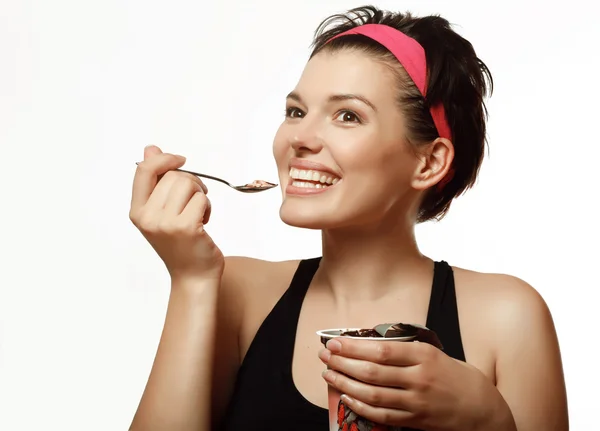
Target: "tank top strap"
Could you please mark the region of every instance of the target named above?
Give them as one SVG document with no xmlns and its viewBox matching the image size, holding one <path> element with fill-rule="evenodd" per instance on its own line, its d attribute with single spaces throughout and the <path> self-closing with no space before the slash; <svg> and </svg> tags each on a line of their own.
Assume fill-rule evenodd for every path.
<svg viewBox="0 0 600 431">
<path fill-rule="evenodd" d="M 270 325 L 274 327 L 279 327 L 282 335 L 278 342 L 281 354 L 285 357 L 283 363 L 290 365 L 290 373 L 294 349 L 298 323 L 304 299 L 314 276 L 320 264 L 321 257 L 316 258 L 305 259 L 300 262 L 288 289 L 282 298 L 274 311 Z"/>
<path fill-rule="evenodd" d="M 283 366 L 285 371 L 286 365 L 292 362 L 297 325 L 305 295 L 320 264 L 321 257 L 301 260 L 295 272 L 288 288 L 265 319 L 259 328 L 249 349 L 242 367 L 248 362 L 254 359 L 255 354 L 262 356 L 264 349 L 276 340 L 278 346 L 277 353 L 271 356 L 279 367 Z"/>
<path fill-rule="evenodd" d="M 427 318 L 426 326 L 437 333 L 443 345 L 445 353 L 458 360 L 465 361 L 465 356 L 460 331 L 454 276 L 452 268 L 447 262 L 443 261 L 435 262 L 433 282 Z"/>
</svg>

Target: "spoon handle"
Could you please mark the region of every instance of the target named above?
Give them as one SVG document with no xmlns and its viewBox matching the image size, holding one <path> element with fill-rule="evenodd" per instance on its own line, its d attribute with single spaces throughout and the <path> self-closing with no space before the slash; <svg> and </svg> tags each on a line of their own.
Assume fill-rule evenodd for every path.
<svg viewBox="0 0 600 431">
<path fill-rule="evenodd" d="M 230 187 L 235 187 L 231 185 L 231 184 L 224 180 L 220 178 L 208 175 L 182 169 L 174 169 L 177 171 L 190 174 L 195 176 L 213 180 L 220 182 Z M 136 162 L 136 165 L 139 165 L 139 162 Z"/>
<path fill-rule="evenodd" d="M 228 186 L 232 187 L 232 185 L 226 181 L 224 180 L 210 175 L 198 173 L 195 172 L 182 169 L 175 169 L 178 171 L 186 173 L 200 177 L 217 181 L 222 183 Z"/>
</svg>

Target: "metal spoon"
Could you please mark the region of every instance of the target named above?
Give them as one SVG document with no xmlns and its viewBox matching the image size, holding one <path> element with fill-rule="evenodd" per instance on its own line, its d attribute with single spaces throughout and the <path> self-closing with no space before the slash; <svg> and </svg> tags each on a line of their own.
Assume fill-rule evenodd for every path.
<svg viewBox="0 0 600 431">
<path fill-rule="evenodd" d="M 278 186 L 278 184 L 271 183 L 263 181 L 264 185 L 256 185 L 248 184 L 244 185 L 236 186 L 220 178 L 205 174 L 198 173 L 182 169 L 174 169 L 177 171 L 187 173 L 199 177 L 216 181 L 223 183 L 231 188 L 243 193 L 255 193 L 260 192 L 271 189 Z M 136 165 L 140 164 L 136 161 Z"/>
</svg>

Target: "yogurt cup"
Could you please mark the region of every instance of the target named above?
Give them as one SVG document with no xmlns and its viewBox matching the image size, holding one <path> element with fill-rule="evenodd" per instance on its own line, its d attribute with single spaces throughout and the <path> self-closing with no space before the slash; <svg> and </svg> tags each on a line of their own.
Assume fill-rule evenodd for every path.
<svg viewBox="0 0 600 431">
<path fill-rule="evenodd" d="M 372 329 L 350 328 L 339 328 L 316 331 L 323 345 L 333 338 L 341 337 L 364 340 L 366 342 L 372 341 L 387 342 L 426 342 L 442 349 L 442 345 L 435 333 L 424 326 L 412 324 L 392 323 L 394 324 L 381 324 Z M 389 426 L 375 423 L 354 413 L 340 398 L 342 394 L 336 389 L 328 385 L 329 431 L 348 431 L 355 429 L 362 431 L 401 431 L 404 427 Z"/>
</svg>

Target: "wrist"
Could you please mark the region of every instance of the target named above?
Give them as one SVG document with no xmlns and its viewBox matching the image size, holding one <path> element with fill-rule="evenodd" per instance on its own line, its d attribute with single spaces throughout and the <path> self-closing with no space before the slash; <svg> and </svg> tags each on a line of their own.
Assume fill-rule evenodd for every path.
<svg viewBox="0 0 600 431">
<path fill-rule="evenodd" d="M 178 276 L 171 276 L 171 293 L 180 293 L 186 296 L 200 297 L 213 296 L 217 294 L 220 284 L 220 278 L 210 278 L 199 276 L 178 275 Z"/>
<path fill-rule="evenodd" d="M 516 425 L 510 408 L 500 393 L 496 389 L 496 395 L 489 409 L 485 409 L 488 413 L 481 416 L 479 421 L 473 429 L 473 431 L 517 431 Z"/>
</svg>

